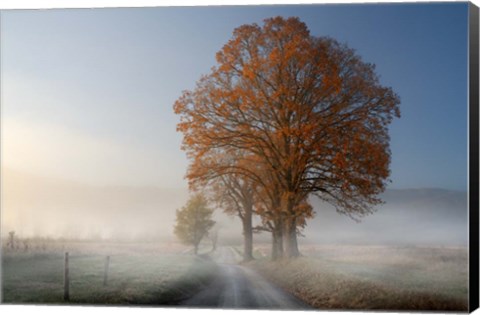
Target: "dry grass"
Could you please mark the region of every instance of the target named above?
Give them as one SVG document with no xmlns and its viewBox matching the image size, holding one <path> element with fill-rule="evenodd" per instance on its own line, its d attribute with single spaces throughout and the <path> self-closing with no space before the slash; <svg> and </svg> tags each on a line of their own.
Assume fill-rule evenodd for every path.
<svg viewBox="0 0 480 315">
<path fill-rule="evenodd" d="M 264 259 L 253 262 L 251 266 L 259 271 L 272 281 L 313 306 L 322 309 L 364 309 L 387 310 L 424 310 L 467 311 L 468 298 L 467 283 L 467 253 L 465 249 L 451 248 L 384 247 L 346 246 L 313 246 L 303 251 L 306 256 L 293 260 L 284 260 L 276 262 L 270 262 Z"/>
</svg>

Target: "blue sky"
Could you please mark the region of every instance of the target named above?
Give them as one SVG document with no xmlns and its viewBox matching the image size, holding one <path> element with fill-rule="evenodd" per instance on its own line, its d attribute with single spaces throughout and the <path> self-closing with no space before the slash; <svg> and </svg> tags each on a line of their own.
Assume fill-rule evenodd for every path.
<svg viewBox="0 0 480 315">
<path fill-rule="evenodd" d="M 215 54 L 230 37 L 234 28 L 245 23 L 261 23 L 264 18 L 275 16 L 298 16 L 316 36 L 331 36 L 355 49 L 368 62 L 375 63 L 383 84 L 390 86 L 400 95 L 402 116 L 391 125 L 392 175 L 390 188 L 409 188 L 432 187 L 465 190 L 467 181 L 467 3 L 441 4 L 335 5 L 167 8 L 50 10 L 3 11 L 1 20 L 2 130 L 2 166 L 41 175 L 58 177 L 95 184 L 154 185 L 165 187 L 185 187 L 184 175 L 187 164 L 184 152 L 180 151 L 181 135 L 174 130 L 177 120 L 171 107 L 184 89 L 191 89 L 198 78 L 213 66 Z"/>
</svg>

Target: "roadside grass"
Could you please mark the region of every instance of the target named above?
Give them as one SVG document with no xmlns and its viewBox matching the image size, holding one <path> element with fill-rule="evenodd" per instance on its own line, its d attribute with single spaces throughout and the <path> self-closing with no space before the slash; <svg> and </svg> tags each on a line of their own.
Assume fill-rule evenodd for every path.
<svg viewBox="0 0 480 315">
<path fill-rule="evenodd" d="M 105 256 L 98 253 L 70 252 L 70 302 L 63 302 L 63 283 L 64 261 L 63 252 L 52 252 L 6 253 L 2 259 L 3 266 L 2 275 L 3 283 L 2 302 L 13 304 L 62 304 L 66 303 L 77 304 L 109 304 L 172 305 L 192 295 L 209 283 L 215 275 L 216 269 L 214 263 L 206 259 L 188 254 L 134 251 L 128 252 L 124 250 L 110 255 L 110 263 L 107 286 L 103 285 Z"/>
<path fill-rule="evenodd" d="M 374 246 L 313 246 L 304 248 L 302 257 L 291 260 L 269 261 L 268 255 L 257 255 L 257 260 L 248 265 L 258 271 L 271 281 L 318 309 L 364 309 L 387 310 L 428 310 L 467 311 L 468 301 L 467 270 L 468 258 L 466 249 L 456 248 L 402 247 Z M 258 253 L 264 253 L 261 248 Z"/>
</svg>

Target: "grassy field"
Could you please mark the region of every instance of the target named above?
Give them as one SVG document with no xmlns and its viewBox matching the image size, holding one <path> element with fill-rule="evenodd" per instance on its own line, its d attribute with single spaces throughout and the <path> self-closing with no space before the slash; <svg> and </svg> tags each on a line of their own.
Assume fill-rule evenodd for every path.
<svg viewBox="0 0 480 315">
<path fill-rule="evenodd" d="M 319 309 L 366 309 L 389 310 L 439 310 L 466 311 L 468 300 L 467 271 L 468 261 L 467 250 L 462 248 L 395 247 L 376 246 L 304 246 L 302 251 L 303 257 L 292 261 L 283 260 L 276 262 L 268 262 L 268 248 L 259 246 L 255 252 L 258 259 L 249 265 L 259 271 L 273 282 Z"/>
<path fill-rule="evenodd" d="M 70 251 L 70 303 L 93 304 L 143 304 L 168 305 L 185 298 L 196 292 L 203 286 L 208 284 L 215 272 L 214 264 L 208 260 L 196 257 L 190 254 L 187 248 L 180 246 L 160 246 L 153 244 L 140 244 L 68 243 L 61 246 L 49 246 L 43 251 L 4 251 L 2 276 L 3 280 L 3 302 L 16 304 L 41 303 L 53 304 L 64 303 L 63 296 L 64 253 L 61 249 Z M 110 256 L 110 263 L 107 286 L 103 285 L 104 270 L 106 254 Z"/>
<path fill-rule="evenodd" d="M 256 260 L 246 266 L 258 271 L 268 279 L 318 309 L 428 310 L 467 311 L 468 254 L 466 248 L 407 247 L 326 245 L 320 246 L 306 245 L 301 247 L 302 257 L 292 260 L 269 261 L 269 245 L 257 245 L 254 252 Z M 191 249 L 177 244 L 161 245 L 154 243 L 142 243 L 64 242 L 58 241 L 43 241 L 28 249 L 4 250 L 2 259 L 3 303 L 63 304 L 63 283 L 64 251 L 70 252 L 70 303 L 81 304 L 109 304 L 172 305 L 192 295 L 210 283 L 217 270 L 213 261 L 191 255 Z M 103 285 L 105 258 L 110 255 L 108 286 Z M 235 252 L 240 258 L 241 248 L 235 246 Z M 209 245 L 203 248 L 204 253 L 212 249 Z"/>
</svg>

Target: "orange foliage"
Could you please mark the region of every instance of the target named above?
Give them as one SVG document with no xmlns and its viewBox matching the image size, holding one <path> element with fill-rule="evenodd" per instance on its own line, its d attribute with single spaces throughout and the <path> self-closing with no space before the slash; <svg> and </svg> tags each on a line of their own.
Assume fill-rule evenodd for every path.
<svg viewBox="0 0 480 315">
<path fill-rule="evenodd" d="M 305 203 L 311 193 L 336 206 L 337 210 L 352 217 L 360 217 L 372 211 L 372 206 L 379 203 L 378 194 L 383 191 L 388 182 L 390 158 L 388 127 L 394 117 L 399 117 L 399 98 L 391 89 L 380 84 L 373 65 L 365 62 L 351 49 L 331 38 L 311 36 L 305 24 L 297 18 L 278 17 L 265 20 L 263 27 L 254 24 L 241 26 L 234 31 L 233 37 L 216 55 L 217 64 L 208 75 L 201 77 L 193 91 L 187 91 L 175 102 L 174 111 L 181 117 L 177 128 L 184 135 L 183 148 L 192 162 L 187 175 L 192 184 L 226 174 L 237 174 L 254 181 L 266 191 L 271 191 L 272 182 L 280 191 L 276 197 L 281 199 L 282 213 L 298 218 L 300 223 L 313 215 Z M 272 173 L 267 181 L 261 174 Z"/>
</svg>

